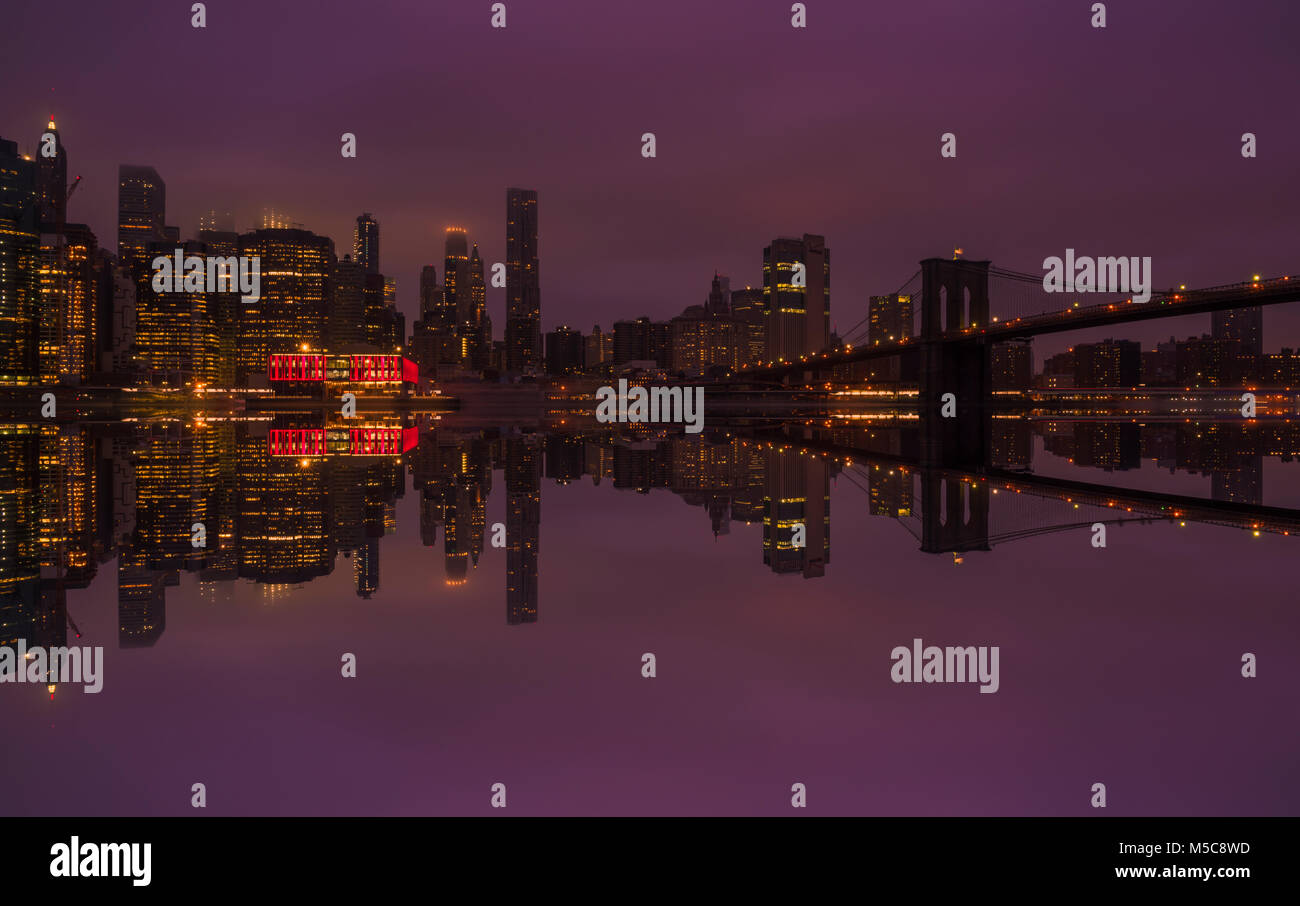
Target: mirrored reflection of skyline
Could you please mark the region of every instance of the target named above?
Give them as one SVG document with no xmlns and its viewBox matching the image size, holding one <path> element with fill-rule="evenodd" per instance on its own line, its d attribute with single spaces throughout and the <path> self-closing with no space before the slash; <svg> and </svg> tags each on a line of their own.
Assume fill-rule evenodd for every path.
<svg viewBox="0 0 1300 906">
<path fill-rule="evenodd" d="M 541 617 L 540 567 L 543 500 L 580 481 L 636 495 L 671 493 L 689 506 L 666 531 L 688 538 L 733 542 L 733 525 L 754 526 L 740 542 L 753 545 L 753 572 L 817 579 L 855 551 L 832 553 L 831 487 L 844 484 L 855 507 L 899 523 L 930 553 L 985 551 L 1031 536 L 1101 523 L 1204 522 L 1250 531 L 1290 535 L 1300 524 L 1300 514 L 1267 492 L 1265 462 L 1288 463 L 1300 450 L 1300 425 L 1287 421 L 1245 423 L 1094 421 L 1010 417 L 993 419 L 988 471 L 980 475 L 920 468 L 907 455 L 917 444 L 915 428 L 890 426 L 882 425 L 769 422 L 710 431 L 699 437 L 596 431 L 525 434 L 392 421 L 374 424 L 407 437 L 409 450 L 379 454 L 337 443 L 338 425 L 315 426 L 330 437 L 330 450 L 304 455 L 284 440 L 303 419 L 46 424 L 11 423 L 0 434 L 4 463 L 0 591 L 5 639 L 60 646 L 75 629 L 76 592 L 95 583 L 116 582 L 120 648 L 152 646 L 166 634 L 167 594 L 189 572 L 209 599 L 227 598 L 234 583 L 251 583 L 272 601 L 339 569 L 349 569 L 357 598 L 369 599 L 410 578 L 385 576 L 383 550 L 390 535 L 418 530 L 430 573 L 440 573 L 447 594 L 468 583 L 501 583 L 508 625 L 536 623 Z M 494 538 L 505 547 L 505 576 L 482 573 L 481 556 Z M 397 512 L 409 488 L 418 503 L 418 525 L 400 526 Z M 494 488 L 504 497 L 505 517 L 499 527 L 489 524 L 488 509 Z M 193 531 L 201 525 L 207 538 L 196 548 Z"/>
</svg>

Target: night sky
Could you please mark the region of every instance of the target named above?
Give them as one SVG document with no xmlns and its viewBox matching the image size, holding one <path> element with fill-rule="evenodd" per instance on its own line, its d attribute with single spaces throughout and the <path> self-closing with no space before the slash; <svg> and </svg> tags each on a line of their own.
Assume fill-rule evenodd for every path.
<svg viewBox="0 0 1300 906">
<path fill-rule="evenodd" d="M 1291 2 L 1111 2 L 1106 30 L 1090 27 L 1090 2 L 808 2 L 808 29 L 792 29 L 787 0 L 619 3 L 590 0 L 508 0 L 508 28 L 491 29 L 489 2 L 209 2 L 206 31 L 191 28 L 188 2 L 9 4 L 4 13 L 5 86 L 0 98 L 0 133 L 31 154 L 52 110 L 82 184 L 68 219 L 88 222 L 107 247 L 115 246 L 116 167 L 125 162 L 155 165 L 167 183 L 168 221 L 191 237 L 204 210 L 230 210 L 242 231 L 270 204 L 350 251 L 353 218 L 368 210 L 381 222 L 382 268 L 398 279 L 399 305 L 414 320 L 420 266 L 441 263 L 443 229 L 464 225 L 489 263 L 503 259 L 506 186 L 539 190 L 543 331 L 565 322 L 584 330 L 638 314 L 664 319 L 704 300 L 714 268 L 731 276 L 733 288 L 761 282 L 761 249 L 773 236 L 823 233 L 832 251 L 832 322 L 843 330 L 863 316 L 867 295 L 895 291 L 924 258 L 963 247 L 967 256 L 1038 274 L 1043 258 L 1074 247 L 1080 254 L 1152 256 L 1155 286 L 1223 284 L 1249 276 L 1300 272 L 1296 207 L 1300 126 L 1294 111 L 1300 7 Z M 1300 314 L 1287 307 L 1266 314 L 1265 349 L 1296 344 Z M 1141 340 L 1209 329 L 1205 316 L 1129 330 Z M 489 288 L 489 308 L 498 338 L 504 329 L 504 290 Z M 940 134 L 957 134 L 958 158 L 940 159 Z M 343 132 L 357 134 L 358 158 L 339 156 Z M 656 133 L 658 158 L 641 158 L 640 135 Z M 1240 136 L 1258 135 L 1258 158 L 1242 159 Z M 1081 337 L 1040 339 L 1038 357 Z"/>
</svg>

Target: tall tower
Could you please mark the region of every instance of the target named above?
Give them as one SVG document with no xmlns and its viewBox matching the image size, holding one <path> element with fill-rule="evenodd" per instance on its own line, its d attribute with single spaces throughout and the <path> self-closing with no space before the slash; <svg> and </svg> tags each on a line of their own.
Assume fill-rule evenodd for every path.
<svg viewBox="0 0 1300 906">
<path fill-rule="evenodd" d="M 145 259 L 148 243 L 165 240 L 165 184 L 155 169 L 147 166 L 121 165 L 119 169 L 118 214 L 118 255 L 124 264 L 147 266 Z"/>
<path fill-rule="evenodd" d="M 41 222 L 53 226 L 66 223 L 67 177 L 67 156 L 63 141 L 51 116 L 38 144 L 37 157 L 38 170 L 39 218 Z M 54 156 L 46 156 L 46 150 L 53 144 Z M 52 143 L 46 140 L 46 135 L 54 137 Z"/>
<path fill-rule="evenodd" d="M 822 351 L 830 344 L 830 255 L 823 236 L 805 233 L 802 239 L 777 238 L 764 251 L 764 305 L 768 325 L 767 356 L 770 360 L 796 360 L 804 355 Z"/>
<path fill-rule="evenodd" d="M 265 373 L 269 354 L 299 352 L 304 344 L 317 350 L 322 346 L 327 325 L 326 316 L 333 301 L 333 278 L 337 269 L 333 240 L 302 229 L 261 229 L 239 236 L 239 255 L 260 257 L 260 300 L 242 305 L 238 340 L 239 366 L 245 376 Z"/>
<path fill-rule="evenodd" d="M 472 249 L 470 260 L 470 285 L 471 321 L 468 327 L 470 344 L 469 367 L 475 370 L 482 371 L 488 367 L 490 358 L 491 328 L 486 309 L 486 289 L 483 264 L 476 242 Z"/>
<path fill-rule="evenodd" d="M 473 309 L 468 236 L 465 229 L 450 226 L 446 231 L 444 270 L 444 315 L 455 338 L 454 362 L 465 364 L 469 360 L 470 340 L 467 326 L 471 323 Z"/>
<path fill-rule="evenodd" d="M 39 277 L 40 238 L 36 163 L 20 156 L 15 142 L 0 139 L 0 384 L 32 384 L 38 381 L 38 358 L 37 315 L 41 303 Z"/>
<path fill-rule="evenodd" d="M 507 370 L 514 371 L 541 367 L 540 292 L 538 244 L 538 201 L 536 191 L 509 187 L 507 191 L 507 259 L 506 265 L 507 315 L 505 342 Z"/>
<path fill-rule="evenodd" d="M 354 230 L 353 259 L 359 263 L 364 274 L 380 274 L 379 241 L 379 225 L 368 212 L 357 216 Z"/>
</svg>

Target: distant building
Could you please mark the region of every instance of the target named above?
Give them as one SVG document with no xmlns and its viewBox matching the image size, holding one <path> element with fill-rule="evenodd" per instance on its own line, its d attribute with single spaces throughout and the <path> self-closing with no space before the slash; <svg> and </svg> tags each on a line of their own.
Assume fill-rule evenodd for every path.
<svg viewBox="0 0 1300 906">
<path fill-rule="evenodd" d="M 651 323 L 649 333 L 649 358 L 655 361 L 661 369 L 668 370 L 676 369 L 673 359 L 673 352 L 670 321 L 657 321 Z"/>
<path fill-rule="evenodd" d="M 1176 384 L 1189 387 L 1223 387 L 1240 385 L 1243 374 L 1241 347 L 1243 341 L 1236 339 L 1216 339 L 1207 334 L 1197 338 L 1189 338 L 1176 344 Z"/>
<path fill-rule="evenodd" d="M 1172 336 L 1168 342 L 1157 343 L 1154 349 L 1142 350 L 1142 383 L 1149 387 L 1174 386 L 1177 379 L 1177 344 Z"/>
<path fill-rule="evenodd" d="M 870 296 L 868 307 L 868 327 L 867 344 L 872 345 L 886 345 L 910 338 L 913 334 L 913 299 L 910 294 L 896 294 Z M 851 372 L 854 382 L 861 381 L 872 383 L 880 381 L 898 382 L 904 379 L 902 356 L 891 356 L 883 359 L 868 360 L 855 364 Z"/>
<path fill-rule="evenodd" d="M 1074 349 L 1075 387 L 1099 388 L 1136 387 L 1141 381 L 1141 345 L 1135 341 L 1107 339 L 1098 343 L 1077 344 Z"/>
<path fill-rule="evenodd" d="M 993 344 L 991 369 L 992 387 L 993 391 L 1026 391 L 1032 386 L 1032 348 L 1029 342 L 1009 342 Z"/>
<path fill-rule="evenodd" d="M 1066 389 L 1075 387 L 1075 357 L 1073 349 L 1049 357 L 1044 363 L 1038 382 L 1039 386 L 1045 389 Z"/>
<path fill-rule="evenodd" d="M 873 296 L 869 297 L 868 314 L 868 344 L 873 345 L 887 344 L 911 338 L 913 334 L 913 302 L 910 294 L 894 294 Z"/>
<path fill-rule="evenodd" d="M 767 360 L 792 360 L 827 348 L 830 340 L 830 255 L 823 237 L 805 233 L 802 239 L 781 238 L 773 240 L 763 253 L 765 311 L 767 318 Z"/>
<path fill-rule="evenodd" d="M 546 350 L 546 373 L 554 375 L 579 374 L 585 369 L 585 343 L 581 332 L 565 326 L 561 326 L 546 334 L 545 344 Z"/>
<path fill-rule="evenodd" d="M 602 370 L 602 366 L 611 362 L 613 354 L 613 335 L 609 333 L 603 333 L 599 325 L 594 325 L 592 332 L 585 339 L 585 369 L 589 371 Z"/>
<path fill-rule="evenodd" d="M 616 371 L 630 361 L 650 359 L 651 325 L 650 318 L 641 317 L 634 320 L 616 321 L 613 326 L 612 365 Z"/>
<path fill-rule="evenodd" d="M 166 186 L 155 168 L 147 166 L 120 165 L 118 180 L 118 256 L 123 263 L 138 269 L 148 268 L 143 258 L 150 242 L 166 241 L 165 228 Z"/>
<path fill-rule="evenodd" d="M 712 367 L 735 370 L 748 356 L 748 324 L 729 315 L 730 306 L 727 302 L 727 278 L 715 273 L 709 294 L 704 305 L 689 306 L 684 312 L 669 322 L 671 355 L 660 365 L 693 377 L 703 375 Z"/>
<path fill-rule="evenodd" d="M 746 287 L 742 290 L 734 290 L 731 294 L 731 316 L 745 325 L 745 336 L 743 353 L 739 358 L 739 365 L 751 365 L 765 362 L 767 342 L 767 320 L 764 307 L 763 289 Z"/>
<path fill-rule="evenodd" d="M 1224 385 L 1259 381 L 1263 351 L 1263 324 L 1262 307 L 1255 307 L 1216 312 L 1211 315 L 1211 337 L 1215 340 L 1234 340 L 1238 342 L 1238 360 L 1232 374 L 1225 376 Z"/>
</svg>

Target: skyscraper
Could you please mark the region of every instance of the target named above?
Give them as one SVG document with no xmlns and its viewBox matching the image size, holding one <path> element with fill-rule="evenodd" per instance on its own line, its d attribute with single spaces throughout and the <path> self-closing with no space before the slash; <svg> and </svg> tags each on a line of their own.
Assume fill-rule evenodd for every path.
<svg viewBox="0 0 1300 906">
<path fill-rule="evenodd" d="M 146 166 L 120 165 L 119 170 L 118 201 L 118 254 L 123 263 L 142 268 L 148 266 L 144 259 L 148 243 L 165 240 L 165 184 L 154 168 Z"/>
<path fill-rule="evenodd" d="M 331 351 L 342 352 L 365 342 L 365 306 L 364 295 L 365 275 L 360 264 L 349 255 L 344 255 L 343 259 L 336 264 L 333 291 L 333 302 L 330 308 L 327 323 L 328 342 Z"/>
<path fill-rule="evenodd" d="M 1212 329 L 1211 337 L 1216 340 L 1240 340 L 1243 355 L 1262 355 L 1263 336 L 1262 325 L 1262 307 L 1255 307 L 1213 312 L 1211 316 Z"/>
<path fill-rule="evenodd" d="M 469 361 L 470 355 L 469 325 L 473 322 L 473 299 L 468 236 L 464 229 L 450 226 L 446 232 L 444 267 L 444 315 L 455 338 L 454 363 L 465 365 Z"/>
<path fill-rule="evenodd" d="M 912 298 L 909 294 L 896 294 L 871 296 L 869 300 L 868 315 L 869 319 L 868 340 L 869 345 L 888 344 L 912 337 L 914 324 Z"/>
<path fill-rule="evenodd" d="M 612 365 L 615 373 L 630 361 L 642 361 L 650 359 L 651 339 L 651 323 L 649 318 L 641 317 L 634 320 L 616 321 L 613 326 Z"/>
<path fill-rule="evenodd" d="M 322 345 L 324 319 L 332 294 L 331 279 L 334 273 L 336 258 L 332 239 L 301 229 L 260 229 L 240 236 L 240 255 L 260 257 L 260 300 L 242 305 L 238 345 L 241 374 L 246 377 L 266 372 L 269 353 L 298 352 L 304 343 L 317 348 Z M 382 285 L 379 291 L 382 306 Z"/>
<path fill-rule="evenodd" d="M 0 139 L 0 384 L 31 384 L 38 380 L 37 314 L 40 303 L 39 267 L 40 241 L 36 163 L 20 156 L 15 142 Z"/>
<path fill-rule="evenodd" d="M 555 330 L 546 334 L 546 370 L 548 374 L 556 375 L 581 373 L 585 366 L 585 345 L 582 333 L 567 326 L 558 326 Z"/>
<path fill-rule="evenodd" d="M 1211 314 L 1212 324 L 1211 337 L 1215 340 L 1234 340 L 1239 342 L 1238 359 L 1228 370 L 1234 374 L 1221 375 L 1223 384 L 1232 384 L 1238 379 L 1253 381 L 1260 379 L 1263 351 L 1262 307 L 1254 307 L 1215 312 Z"/>
<path fill-rule="evenodd" d="M 40 221 L 51 226 L 63 224 L 66 220 L 67 182 L 67 156 L 65 147 L 52 116 L 38 144 L 37 160 L 38 170 L 38 191 L 40 198 Z M 53 156 L 47 156 L 45 151 L 53 145 Z M 53 142 L 48 142 L 45 136 L 53 136 Z"/>
<path fill-rule="evenodd" d="M 830 344 L 830 254 L 821 235 L 805 234 L 801 239 L 777 238 L 764 251 L 764 297 L 768 326 L 767 359 L 794 361 L 804 355 L 822 351 Z"/>
<path fill-rule="evenodd" d="M 746 287 L 742 290 L 736 290 L 731 293 L 731 315 L 746 326 L 746 339 L 743 357 L 739 360 L 740 365 L 755 364 L 765 361 L 767 338 L 767 322 L 762 289 Z"/>
<path fill-rule="evenodd" d="M 359 215 L 356 219 L 356 225 L 354 230 L 353 257 L 361 266 L 364 273 L 369 274 L 380 274 L 379 244 L 379 225 L 372 217 L 369 212 Z"/>
<path fill-rule="evenodd" d="M 468 343 L 469 356 L 466 365 L 473 370 L 481 371 L 489 367 L 491 335 L 491 329 L 486 310 L 486 288 L 483 264 L 476 242 L 472 249 L 470 260 L 470 321 L 465 327 Z"/>
<path fill-rule="evenodd" d="M 505 340 L 508 371 L 516 371 L 541 367 L 539 252 L 538 247 L 538 201 L 536 191 L 510 187 L 507 191 L 507 257 L 506 268 L 507 316 Z"/>
</svg>

